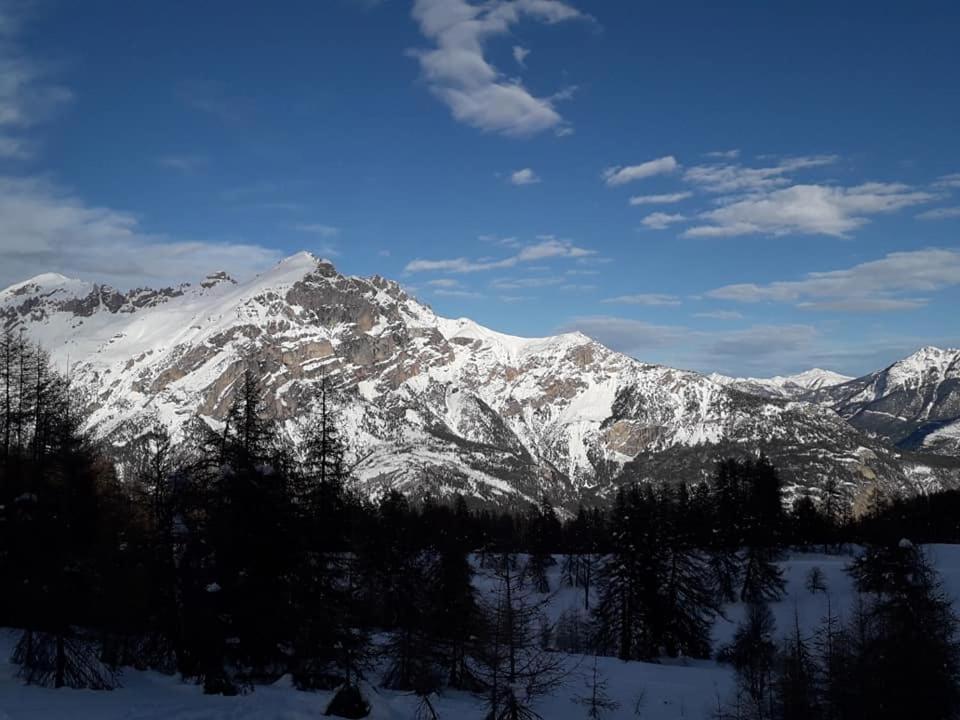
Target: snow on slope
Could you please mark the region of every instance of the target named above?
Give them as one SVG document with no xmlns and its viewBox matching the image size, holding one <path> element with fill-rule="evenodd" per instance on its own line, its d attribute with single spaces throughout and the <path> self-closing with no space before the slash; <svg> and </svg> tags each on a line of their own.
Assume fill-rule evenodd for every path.
<svg viewBox="0 0 960 720">
<path fill-rule="evenodd" d="M 127 720 L 249 720 L 265 718 L 307 719 L 321 716 L 332 695 L 327 692 L 297 692 L 287 678 L 243 696 L 229 697 L 203 695 L 200 686 L 185 684 L 175 677 L 125 668 L 121 676 L 122 688 L 108 692 L 47 689 L 22 685 L 15 677 L 16 667 L 8 662 L 17 636 L 13 631 L 0 629 L 0 720 Z M 729 700 L 735 680 L 731 668 L 711 661 L 675 661 L 658 664 L 620 661 L 614 658 L 599 658 L 599 669 L 608 682 L 608 693 L 621 707 L 605 716 L 613 720 L 635 719 L 634 704 L 641 690 L 646 694 L 641 717 L 651 720 L 706 720 L 712 717 L 718 700 Z M 781 563 L 787 583 L 785 599 L 771 605 L 778 636 L 785 637 L 793 632 L 795 614 L 803 634 L 810 637 L 827 612 L 828 597 L 832 614 L 847 618 L 857 599 L 850 580 L 844 570 L 851 557 L 841 555 L 795 554 Z M 584 717 L 584 708 L 572 700 L 586 691 L 586 674 L 592 670 L 592 659 L 571 655 L 566 658 L 571 672 L 560 687 L 534 707 L 545 719 L 568 720 Z M 414 716 L 416 697 L 410 694 L 366 686 L 372 705 L 371 720 L 408 720 Z M 925 548 L 944 582 L 944 589 L 956 604 L 960 594 L 960 545 L 935 545 Z M 474 695 L 447 690 L 434 701 L 441 718 L 482 720 L 483 702 Z M 747 609 L 741 603 L 726 607 L 727 619 L 718 619 L 713 628 L 714 649 L 729 641 Z M 563 588 L 552 598 L 549 613 L 554 620 L 565 610 L 582 606 L 580 589 Z M 823 570 L 828 594 L 811 594 L 803 587 L 806 574 L 815 566 Z M 552 587 L 558 586 L 559 564 L 550 570 Z M 375 683 L 378 674 L 375 670 L 368 677 Z"/>
<path fill-rule="evenodd" d="M 444 495 L 458 491 L 495 504 L 513 498 L 536 500 L 545 492 L 560 503 L 572 504 L 586 493 L 595 498 L 611 495 L 620 470 L 631 469 L 624 479 L 677 478 L 697 481 L 710 473 L 714 457 L 707 450 L 723 443 L 730 450 L 767 451 L 780 463 L 792 487 L 814 486 L 830 473 L 853 495 L 878 482 L 899 490 L 915 491 L 891 452 L 854 431 L 830 410 L 781 397 L 751 399 L 730 390 L 722 378 L 637 362 L 577 333 L 525 339 L 491 331 L 468 319 L 443 319 L 388 279 L 340 276 L 329 262 L 301 252 L 250 281 L 238 284 L 222 274 L 210 275 L 200 285 L 125 293 L 48 274 L 0 292 L 0 320 L 8 327 L 20 326 L 49 349 L 58 367 L 70 366 L 75 382 L 95 389 L 91 425 L 103 436 L 120 437 L 113 431 L 162 421 L 177 434 L 197 415 L 214 424 L 223 418 L 245 368 L 263 378 L 266 401 L 292 435 L 311 408 L 323 376 L 338 390 L 342 422 L 357 458 L 355 474 L 372 491 L 388 487 Z M 782 379 L 781 386 L 819 387 L 837 378 L 823 371 Z"/>
<path fill-rule="evenodd" d="M 924 448 L 940 453 L 954 455 L 960 455 L 960 420 L 956 420 L 938 429 L 934 430 L 923 437 L 922 443 Z"/>
<path fill-rule="evenodd" d="M 818 368 L 814 368 L 795 375 L 787 376 L 776 376 L 769 378 L 740 378 L 721 375 L 715 373 L 708 376 L 720 384 L 747 392 L 764 396 L 792 398 L 799 398 L 811 391 L 819 390 L 848 382 L 854 378 L 831 371 Z"/>
<path fill-rule="evenodd" d="M 915 353 L 883 369 L 844 384 L 827 388 L 813 394 L 811 398 L 831 405 L 854 426 L 878 435 L 907 448 L 940 446 L 934 437 L 928 444 L 926 437 L 944 429 L 939 439 L 950 438 L 951 431 L 946 428 L 960 418 L 960 350 L 925 347 Z M 946 447 L 957 447 L 948 442 Z"/>
</svg>

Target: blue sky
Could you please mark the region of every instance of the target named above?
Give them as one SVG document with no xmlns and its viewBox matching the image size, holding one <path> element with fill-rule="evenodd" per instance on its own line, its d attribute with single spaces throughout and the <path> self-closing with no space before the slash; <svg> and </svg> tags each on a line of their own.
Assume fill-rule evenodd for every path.
<svg viewBox="0 0 960 720">
<path fill-rule="evenodd" d="M 738 374 L 788 373 L 815 365 L 853 374 L 864 373 L 926 344 L 960 345 L 960 42 L 960 7 L 949 2 L 741 3 L 524 0 L 327 0 L 323 2 L 73 2 L 0 0 L 0 285 L 51 270 L 126 287 L 194 280 L 218 268 L 244 278 L 303 248 L 331 257 L 342 272 L 394 277 L 443 315 L 464 315 L 504 332 L 535 336 L 576 328 L 642 360 Z"/>
</svg>

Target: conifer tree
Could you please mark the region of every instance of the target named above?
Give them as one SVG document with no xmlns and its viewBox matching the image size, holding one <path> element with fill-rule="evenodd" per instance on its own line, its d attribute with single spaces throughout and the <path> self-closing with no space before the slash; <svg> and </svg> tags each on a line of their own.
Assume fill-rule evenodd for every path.
<svg viewBox="0 0 960 720">
<path fill-rule="evenodd" d="M 769 607 L 763 603 L 755 602 L 748 605 L 746 618 L 736 631 L 731 645 L 724 654 L 732 663 L 737 672 L 737 685 L 738 689 L 737 706 L 740 710 L 736 717 L 762 719 L 772 717 L 774 704 L 773 685 L 777 649 L 774 640 L 775 622 Z"/>
<path fill-rule="evenodd" d="M 527 587 L 523 581 L 522 572 L 516 569 L 508 556 L 502 556 L 492 572 L 493 592 L 483 603 L 486 620 L 486 630 L 476 657 L 477 674 L 484 685 L 488 720 L 534 720 L 539 717 L 533 709 L 537 700 L 557 688 L 565 676 L 562 656 L 542 649 L 537 640 L 545 615 L 545 602 L 542 596 Z"/>
<path fill-rule="evenodd" d="M 528 517 L 528 537 L 527 542 L 529 554 L 526 567 L 526 573 L 530 581 L 539 593 L 550 593 L 550 586 L 547 576 L 548 569 L 556 564 L 552 553 L 559 549 L 561 526 L 554 509 L 545 495 L 539 507 L 532 510 Z"/>
<path fill-rule="evenodd" d="M 608 683 L 599 670 L 598 657 L 594 655 L 591 671 L 586 683 L 587 692 L 574 698 L 575 702 L 586 709 L 586 717 L 592 720 L 601 720 L 607 713 L 615 711 L 620 707 L 620 703 L 612 699 L 608 693 Z"/>
<path fill-rule="evenodd" d="M 817 720 L 821 715 L 817 682 L 817 671 L 814 658 L 807 641 L 801 633 L 799 618 L 795 612 L 793 636 L 785 641 L 780 661 L 781 665 L 776 690 L 776 717 L 780 720 Z"/>
<path fill-rule="evenodd" d="M 960 706 L 960 645 L 957 634 L 957 620 L 950 601 L 943 592 L 938 575 L 921 549 L 905 539 L 894 545 L 872 547 L 852 564 L 851 573 L 860 591 L 871 595 L 863 613 L 859 635 L 860 656 L 855 683 L 864 687 L 871 716 L 880 719 L 914 716 L 940 720 L 953 717 Z"/>
</svg>

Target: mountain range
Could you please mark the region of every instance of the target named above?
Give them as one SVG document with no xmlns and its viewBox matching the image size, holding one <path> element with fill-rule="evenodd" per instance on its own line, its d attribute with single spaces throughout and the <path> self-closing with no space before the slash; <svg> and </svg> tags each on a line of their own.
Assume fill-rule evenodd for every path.
<svg viewBox="0 0 960 720">
<path fill-rule="evenodd" d="M 52 361 L 87 392 L 91 431 L 114 444 L 158 421 L 177 434 L 197 415 L 214 425 L 223 419 L 246 368 L 261 376 L 267 406 L 294 438 L 313 407 L 321 381 L 334 391 L 339 421 L 350 444 L 355 481 L 370 494 L 389 488 L 443 497 L 459 491 L 477 502 L 500 506 L 535 501 L 544 494 L 562 506 L 607 501 L 622 482 L 662 479 L 696 481 L 709 477 L 717 457 L 765 452 L 779 466 L 790 495 L 819 493 L 826 478 L 835 478 L 855 509 L 862 510 L 876 492 L 911 494 L 960 485 L 960 351 L 928 347 L 884 369 L 856 379 L 817 369 L 793 376 L 762 379 L 707 375 L 643 362 L 613 351 L 579 332 L 527 339 L 494 332 L 466 318 L 442 318 L 390 279 L 341 276 L 330 262 L 301 252 L 250 281 L 239 283 L 221 271 L 197 284 L 126 292 L 48 272 L 0 291 L 0 325 L 23 332 L 50 352 Z"/>
</svg>

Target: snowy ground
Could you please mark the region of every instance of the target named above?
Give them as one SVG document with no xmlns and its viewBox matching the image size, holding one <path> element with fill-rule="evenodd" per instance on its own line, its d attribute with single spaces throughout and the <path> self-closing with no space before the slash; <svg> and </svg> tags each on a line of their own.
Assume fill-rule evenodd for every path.
<svg viewBox="0 0 960 720">
<path fill-rule="evenodd" d="M 23 686 L 15 677 L 16 668 L 7 662 L 17 635 L 11 631 L 0 630 L 0 720 L 46 720 L 60 718 L 83 720 L 239 720 L 254 719 L 297 720 L 321 716 L 331 695 L 327 693 L 296 692 L 285 679 L 247 695 L 230 698 L 203 695 L 200 688 L 154 672 L 123 671 L 121 688 L 111 692 L 53 690 Z M 605 718 L 636 718 L 633 705 L 642 693 L 645 699 L 639 716 L 645 720 L 705 719 L 732 690 L 733 677 L 729 668 L 707 661 L 674 661 L 668 664 L 625 662 L 603 657 L 599 665 L 608 682 L 608 694 L 622 705 Z M 813 554 L 794 554 L 783 564 L 788 582 L 786 599 L 772 607 L 781 633 L 791 633 L 796 615 L 804 631 L 812 631 L 827 610 L 827 595 L 811 595 L 804 587 L 804 578 L 811 567 L 818 566 L 823 570 L 833 611 L 845 615 L 854 600 L 850 582 L 843 570 L 850 557 Z M 585 675 L 592 667 L 592 660 L 569 655 L 571 673 L 564 687 L 536 708 L 546 720 L 564 720 L 587 717 L 585 711 L 572 698 L 585 692 Z M 407 694 L 367 688 L 374 720 L 413 719 L 416 699 Z M 952 598 L 960 598 L 960 546 L 938 545 L 927 548 Z M 468 694 L 449 692 L 434 700 L 441 719 L 480 720 L 483 710 L 481 702 Z M 719 620 L 714 629 L 715 647 L 729 640 L 744 609 L 735 604 L 727 609 L 728 620 Z M 582 603 L 580 592 L 566 588 L 555 595 L 550 612 L 556 616 L 566 608 Z"/>
</svg>

